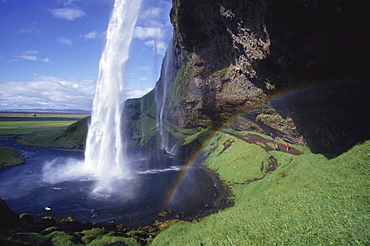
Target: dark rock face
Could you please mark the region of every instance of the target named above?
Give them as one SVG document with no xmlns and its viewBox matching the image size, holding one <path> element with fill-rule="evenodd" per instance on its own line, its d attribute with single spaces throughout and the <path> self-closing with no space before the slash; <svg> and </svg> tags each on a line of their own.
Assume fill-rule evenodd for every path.
<svg viewBox="0 0 370 246">
<path fill-rule="evenodd" d="M 306 144 L 317 152 L 337 154 L 370 137 L 370 132 L 365 126 L 370 124 L 366 113 L 369 103 L 369 82 L 370 42 L 368 14 L 370 9 L 370 1 L 334 0 L 325 1 L 311 0 L 290 0 L 286 1 L 258 0 L 254 1 L 218 0 L 213 1 L 199 0 L 174 0 L 171 15 L 172 22 L 175 27 L 172 69 L 178 73 L 168 93 L 179 93 L 174 97 L 168 99 L 166 110 L 168 123 L 186 128 L 209 127 L 207 126 L 221 127 L 235 119 L 235 115 L 243 114 L 257 109 L 265 102 L 281 94 L 293 91 L 299 91 L 296 96 L 284 97 L 269 104 L 270 109 L 276 117 L 280 117 L 287 127 L 278 127 L 265 121 L 262 131 L 275 131 L 284 138 L 296 143 Z M 262 126 L 258 111 L 254 117 L 244 116 L 258 125 Z"/>
<path fill-rule="evenodd" d="M 6 202 L 1 199 L 0 200 L 0 229 L 14 228 L 19 226 L 21 223 L 21 221 L 18 215 L 11 210 L 7 205 Z"/>
</svg>

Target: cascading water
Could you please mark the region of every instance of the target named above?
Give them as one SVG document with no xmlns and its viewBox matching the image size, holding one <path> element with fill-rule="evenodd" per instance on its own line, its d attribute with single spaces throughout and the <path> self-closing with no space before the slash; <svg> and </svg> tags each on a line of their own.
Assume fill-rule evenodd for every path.
<svg viewBox="0 0 370 246">
<path fill-rule="evenodd" d="M 124 80 L 123 76 L 125 64 L 129 57 L 129 51 L 130 45 L 133 35 L 134 27 L 137 20 L 141 3 L 141 0 L 116 0 L 107 31 L 106 45 L 101 58 L 99 68 L 99 73 L 96 88 L 91 117 L 91 121 L 88 132 L 86 144 L 84 168 L 87 172 L 92 173 L 97 180 L 96 192 L 109 192 L 111 189 L 111 185 L 114 180 L 125 178 L 129 175 L 129 169 L 125 161 L 124 152 L 124 143 L 122 137 L 122 126 L 121 122 L 123 106 L 123 98 Z"/>
<path fill-rule="evenodd" d="M 165 122 L 165 114 L 164 114 L 167 96 L 167 91 L 169 83 L 173 80 L 172 70 L 173 70 L 172 64 L 173 60 L 173 52 L 171 48 L 173 43 L 172 38 L 169 47 L 170 47 L 167 51 L 163 62 L 161 78 L 160 79 L 161 83 L 156 85 L 155 92 L 155 99 L 157 108 L 156 121 L 156 126 L 158 130 L 159 138 L 161 149 L 166 151 L 166 153 L 170 154 L 174 154 L 176 148 L 176 144 L 170 144 L 169 134 L 166 129 Z"/>
</svg>

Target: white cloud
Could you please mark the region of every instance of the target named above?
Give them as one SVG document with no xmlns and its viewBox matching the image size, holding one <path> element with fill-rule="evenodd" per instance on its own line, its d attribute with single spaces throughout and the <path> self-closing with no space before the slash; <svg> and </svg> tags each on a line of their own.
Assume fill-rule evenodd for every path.
<svg viewBox="0 0 370 246">
<path fill-rule="evenodd" d="M 0 81 L 0 109 L 6 110 L 13 109 L 79 109 L 89 111 L 91 108 L 95 86 L 94 80 L 81 80 L 74 78 L 62 78 L 46 76 L 37 76 L 32 79 L 27 81 Z"/>
<path fill-rule="evenodd" d="M 25 27 L 17 31 L 17 33 L 22 34 L 36 34 L 40 35 L 41 33 L 40 29 L 38 28 L 36 23 L 34 22 L 30 23 L 25 23 Z"/>
<path fill-rule="evenodd" d="M 152 90 L 154 88 L 139 89 L 133 88 L 129 88 L 123 93 L 125 94 L 124 98 L 126 99 L 135 98 L 139 98 L 143 96 Z"/>
<path fill-rule="evenodd" d="M 97 38 L 98 34 L 99 33 L 95 30 L 93 31 L 92 31 L 88 33 L 84 36 L 86 39 L 93 39 Z"/>
<path fill-rule="evenodd" d="M 44 58 L 40 61 L 47 63 L 52 63 L 52 62 L 49 57 L 46 57 Z"/>
<path fill-rule="evenodd" d="M 60 44 L 63 44 L 69 46 L 73 46 L 73 41 L 69 38 L 64 37 L 61 37 L 57 38 L 57 39 Z"/>
<path fill-rule="evenodd" d="M 160 17 L 162 10 L 162 9 L 155 7 L 147 9 L 141 13 L 140 14 L 140 19 L 143 19 L 156 18 Z"/>
<path fill-rule="evenodd" d="M 95 88 L 95 80 L 87 80 L 72 78 L 62 78 L 50 76 L 36 76 L 30 80 L 24 81 L 4 81 L 0 80 L 0 110 L 22 109 L 76 109 L 91 111 Z M 125 99 L 134 98 L 139 98 L 151 91 L 153 88 L 138 89 L 134 86 L 127 84 L 125 86 L 124 97 Z"/>
<path fill-rule="evenodd" d="M 39 54 L 39 52 L 35 50 L 31 50 L 24 52 L 24 54 Z"/>
<path fill-rule="evenodd" d="M 145 41 L 144 45 L 148 46 L 153 48 L 153 53 L 156 54 L 164 55 L 167 48 L 167 42 L 171 37 L 173 28 L 168 18 L 172 3 L 171 1 L 161 1 L 160 7 L 154 7 L 143 10 L 140 14 L 137 25 L 134 31 L 134 38 L 140 39 Z M 163 14 L 167 12 L 169 14 Z"/>
<path fill-rule="evenodd" d="M 69 6 L 73 5 L 74 2 L 81 1 L 79 0 L 67 0 L 64 2 L 64 6 Z"/>
<path fill-rule="evenodd" d="M 103 32 L 99 33 L 98 31 L 94 30 L 86 34 L 82 35 L 79 36 L 82 37 L 86 40 L 89 39 L 101 39 L 105 38 L 105 32 Z"/>
<path fill-rule="evenodd" d="M 47 57 L 40 59 L 38 57 L 39 52 L 35 50 L 29 50 L 20 55 L 17 55 L 13 56 L 19 59 L 14 59 L 10 60 L 10 62 L 20 61 L 18 60 L 20 59 L 32 61 L 41 61 L 47 63 L 52 63 L 52 61 Z"/>
<path fill-rule="evenodd" d="M 28 60 L 37 61 L 37 56 L 32 55 L 28 55 L 25 54 L 17 56 L 15 57 L 23 59 L 25 60 Z"/>
<path fill-rule="evenodd" d="M 85 14 L 86 13 L 82 10 L 77 8 L 59 8 L 55 9 L 49 9 L 49 11 L 55 18 L 69 20 L 75 20 L 75 19 L 83 17 Z"/>
<path fill-rule="evenodd" d="M 165 55 L 166 49 L 167 49 L 167 45 L 163 42 L 165 41 L 157 40 L 150 40 L 144 43 L 144 45 L 154 48 L 153 49 L 155 54 L 158 54 Z"/>
<path fill-rule="evenodd" d="M 150 39 L 148 38 L 157 39 L 161 39 L 164 37 L 164 33 L 162 29 L 157 27 L 146 27 L 136 26 L 134 32 L 134 36 L 135 38 L 144 39 Z"/>
<path fill-rule="evenodd" d="M 36 56 L 38 53 L 38 51 L 32 50 L 24 52 L 22 55 L 17 55 L 14 57 L 20 58 L 26 60 L 38 61 L 37 60 L 37 56 Z"/>
</svg>

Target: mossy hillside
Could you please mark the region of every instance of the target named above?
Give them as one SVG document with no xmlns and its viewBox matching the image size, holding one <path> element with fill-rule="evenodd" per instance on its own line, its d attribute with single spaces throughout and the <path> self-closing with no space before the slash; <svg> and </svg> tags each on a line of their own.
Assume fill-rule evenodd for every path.
<svg viewBox="0 0 370 246">
<path fill-rule="evenodd" d="M 158 235 L 154 240 L 152 245 L 272 245 L 278 244 L 291 245 L 349 245 L 354 244 L 365 245 L 370 243 L 370 238 L 368 232 L 370 228 L 369 217 L 369 196 L 370 156 L 368 151 L 370 147 L 370 140 L 356 146 L 347 152 L 336 158 L 329 160 L 322 155 L 310 153 L 307 148 L 305 154 L 296 156 L 287 153 L 275 151 L 266 152 L 255 145 L 246 143 L 239 139 L 235 139 L 223 133 L 219 133 L 215 138 L 210 141 L 205 151 L 210 153 L 205 164 L 218 172 L 223 180 L 231 185 L 234 194 L 235 206 L 208 217 L 198 222 L 177 224 Z M 271 155 L 278 160 L 279 165 L 275 171 L 264 173 L 258 170 Z M 224 144 L 229 140 L 234 142 L 224 151 Z"/>
<path fill-rule="evenodd" d="M 4 146 L 0 144 L 0 170 L 13 166 L 23 164 L 25 161 L 25 159 L 21 152 L 17 150 L 10 148 L 4 147 Z"/>
<path fill-rule="evenodd" d="M 166 112 L 171 113 L 167 115 L 171 115 L 174 110 L 175 109 L 181 109 L 184 105 L 186 100 L 187 92 L 187 85 L 189 78 L 188 79 L 189 71 L 189 70 L 191 66 L 191 61 L 189 61 L 186 66 L 183 67 L 178 71 L 174 80 L 169 86 L 166 91 L 165 113 Z"/>
<path fill-rule="evenodd" d="M 208 158 L 207 165 L 211 169 L 223 174 L 222 179 L 229 182 L 243 182 L 247 179 L 257 178 L 261 178 L 263 174 L 261 172 L 261 165 L 268 156 L 267 152 L 257 145 L 251 145 L 245 142 L 241 142 L 239 143 L 237 138 L 220 133 L 218 133 L 211 141 L 207 150 L 210 154 Z M 225 164 L 223 165 L 219 165 L 220 162 Z M 234 143 L 238 141 L 238 145 Z"/>
<path fill-rule="evenodd" d="M 66 148 L 81 148 L 84 146 L 86 138 L 87 128 L 89 117 L 82 118 L 82 116 L 74 116 L 68 115 L 64 117 L 58 116 L 38 117 L 1 117 L 0 124 L 0 134 L 2 138 L 11 139 L 30 146 L 43 147 Z"/>
<path fill-rule="evenodd" d="M 70 148 L 81 149 L 85 146 L 88 123 L 91 117 L 86 117 L 73 123 L 67 127 L 63 130 L 59 130 L 57 131 L 53 130 L 49 131 L 38 131 L 28 134 L 16 137 L 17 141 L 27 145 L 41 147 L 64 148 Z"/>
<path fill-rule="evenodd" d="M 54 140 L 52 146 L 55 147 L 75 148 L 79 148 L 82 149 L 85 145 L 88 128 L 89 120 L 90 122 L 90 117 L 86 117 L 72 124 L 59 136 Z"/>
<path fill-rule="evenodd" d="M 125 114 L 124 118 L 127 126 L 126 133 L 130 141 L 129 145 L 136 148 L 141 148 L 145 146 L 149 146 L 151 142 L 152 142 L 156 135 L 156 111 L 155 94 L 154 89 L 141 98 L 137 99 L 130 99 L 125 102 Z"/>
</svg>

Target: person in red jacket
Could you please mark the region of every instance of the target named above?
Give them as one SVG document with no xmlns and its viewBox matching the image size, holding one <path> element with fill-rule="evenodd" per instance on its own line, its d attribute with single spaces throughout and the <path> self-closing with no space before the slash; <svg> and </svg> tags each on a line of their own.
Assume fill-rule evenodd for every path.
<svg viewBox="0 0 370 246">
<path fill-rule="evenodd" d="M 286 141 L 285 148 L 286 146 L 286 151 L 289 151 L 290 150 L 290 146 Z"/>
</svg>

